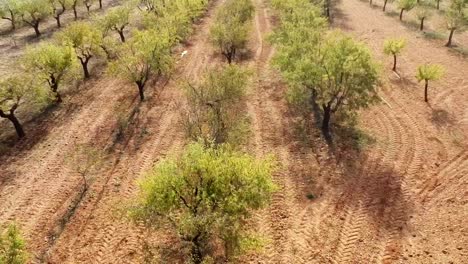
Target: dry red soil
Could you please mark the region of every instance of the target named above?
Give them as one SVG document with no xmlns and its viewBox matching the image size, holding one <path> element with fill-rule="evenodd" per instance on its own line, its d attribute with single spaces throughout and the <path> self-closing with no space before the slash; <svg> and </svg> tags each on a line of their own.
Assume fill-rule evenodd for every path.
<svg viewBox="0 0 468 264">
<path fill-rule="evenodd" d="M 273 12 L 265 0 L 254 0 L 257 10 L 249 48 L 252 55 L 242 63 L 254 70 L 247 110 L 253 124 L 249 150 L 259 156 L 271 153 L 276 155 L 282 168 L 273 176 L 280 188 L 273 198 L 271 206 L 257 213 L 250 225 L 263 235 L 268 243 L 262 252 L 252 253 L 241 258 L 242 263 L 468 263 L 468 138 L 468 61 L 447 50 L 442 44 L 426 39 L 405 27 L 396 20 L 358 0 L 337 1 L 333 9 L 333 26 L 348 32 L 368 45 L 382 64 L 383 83 L 380 92 L 382 103 L 360 113 L 359 127 L 376 140 L 358 153 L 339 144 L 328 145 L 314 128 L 299 134 L 298 119 L 285 102 L 286 87 L 269 63 L 275 49 L 264 40 L 274 26 Z M 181 263 L 176 252 L 164 249 L 179 242 L 170 234 L 149 232 L 123 218 L 118 209 L 138 192 L 136 180 L 156 162 L 170 153 L 180 151 L 186 143 L 181 120 L 185 103 L 179 85 L 184 80 L 197 81 L 206 69 L 224 63 L 208 42 L 208 34 L 214 13 L 223 1 L 215 1 L 207 15 L 195 26 L 193 35 L 180 50 L 188 50 L 188 56 L 178 59 L 177 69 L 171 78 L 152 84 L 148 89 L 148 100 L 138 105 L 135 87 L 106 77 L 97 78 L 84 84 L 78 93 L 70 95 L 63 105 L 47 115 L 48 120 L 27 125 L 30 130 L 37 126 L 36 139 L 18 143 L 16 147 L 0 158 L 0 223 L 16 219 L 24 232 L 35 263 L 144 263 L 144 248 L 160 249 L 155 257 L 157 263 Z M 81 179 L 66 160 L 78 144 L 91 143 L 95 146 L 107 150 L 108 156 L 83 199 L 79 200 L 82 187 Z M 430 104 L 423 103 L 422 85 L 416 82 L 414 77 L 417 66 L 426 62 L 442 64 L 446 69 L 445 78 L 430 85 Z M 390 37 L 405 37 L 409 42 L 399 61 L 398 76 L 390 71 L 391 59 L 382 54 L 383 41 Z M 123 139 L 116 142 L 117 108 L 123 108 L 133 116 Z M 315 199 L 307 198 L 312 193 Z"/>
</svg>

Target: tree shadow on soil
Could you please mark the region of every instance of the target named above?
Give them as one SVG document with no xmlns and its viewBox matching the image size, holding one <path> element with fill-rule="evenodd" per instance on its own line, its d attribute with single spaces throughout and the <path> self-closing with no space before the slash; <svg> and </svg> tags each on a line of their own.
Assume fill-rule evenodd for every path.
<svg viewBox="0 0 468 264">
<path fill-rule="evenodd" d="M 440 128 L 448 127 L 451 126 L 455 125 L 455 119 L 453 115 L 444 109 L 431 108 L 431 115 L 430 119 L 433 124 Z"/>
</svg>

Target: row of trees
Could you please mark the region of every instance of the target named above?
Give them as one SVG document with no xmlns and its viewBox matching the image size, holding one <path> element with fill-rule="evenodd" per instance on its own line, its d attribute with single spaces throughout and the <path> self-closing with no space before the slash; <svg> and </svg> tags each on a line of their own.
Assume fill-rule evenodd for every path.
<svg viewBox="0 0 468 264">
<path fill-rule="evenodd" d="M 42 22 L 51 17 L 55 19 L 58 27 L 61 28 L 61 17 L 68 9 L 73 11 L 75 20 L 79 19 L 77 10 L 79 6 L 85 6 L 89 14 L 92 5 L 96 2 L 99 4 L 99 8 L 103 9 L 102 0 L 0 0 L 0 18 L 10 21 L 12 30 L 15 30 L 18 25 L 25 24 L 33 28 L 37 37 L 41 36 L 41 32 L 39 27 Z"/>
<path fill-rule="evenodd" d="M 277 52 L 273 59 L 273 63 L 281 72 L 285 79 L 289 83 L 288 100 L 302 109 L 315 109 L 322 114 L 322 128 L 325 133 L 329 132 L 330 122 L 333 115 L 338 114 L 342 116 L 353 117 L 358 109 L 367 107 L 377 101 L 376 87 L 379 81 L 379 73 L 378 68 L 367 47 L 341 32 L 328 30 L 327 20 L 322 16 L 321 7 L 306 0 L 289 0 L 285 1 L 275 0 L 272 5 L 279 11 L 280 24 L 271 38 L 272 42 L 277 45 Z"/>
<path fill-rule="evenodd" d="M 207 4 L 207 0 L 177 0 L 166 4 L 158 9 L 162 15 L 158 15 L 155 10 L 142 8 L 141 14 L 143 18 L 142 30 L 134 30 L 131 37 L 127 42 L 126 31 L 129 26 L 135 5 L 118 6 L 112 9 L 104 15 L 96 18 L 90 22 L 78 21 L 72 23 L 54 36 L 53 41 L 29 49 L 20 60 L 19 66 L 15 73 L 2 79 L 0 83 L 0 117 L 6 118 L 14 124 L 17 134 L 20 138 L 26 135 L 15 115 L 16 111 L 22 104 L 26 104 L 30 107 L 38 102 L 42 103 L 49 98 L 55 98 L 56 104 L 61 102 L 60 90 L 63 85 L 72 83 L 80 75 L 77 69 L 81 66 L 84 78 L 88 79 L 92 76 L 89 67 L 91 61 L 101 58 L 107 59 L 109 63 L 108 73 L 135 84 L 138 88 L 140 99 L 144 100 L 144 88 L 149 80 L 168 74 L 172 68 L 173 61 L 171 50 L 175 44 L 186 37 L 190 32 L 191 23 L 203 13 Z M 32 79 L 32 76 L 39 77 L 40 83 L 16 82 L 22 79 Z M 141 8 L 148 1 L 143 1 L 137 5 Z M 155 3 L 165 1 L 152 0 Z"/>
<path fill-rule="evenodd" d="M 445 24 L 449 32 L 448 40 L 446 44 L 447 48 L 448 47 L 452 46 L 452 42 L 455 31 L 459 30 L 463 30 L 468 24 L 468 14 L 466 14 L 466 8 L 468 1 L 466 0 L 450 0 L 450 4 L 445 12 Z M 420 22 L 420 26 L 419 27 L 421 31 L 424 30 L 424 22 L 432 16 L 432 12 L 427 1 L 420 0 L 397 0 L 397 6 L 400 10 L 400 20 L 403 20 L 403 15 L 405 11 L 407 12 L 413 9 L 416 9 L 416 15 Z M 386 7 L 388 0 L 384 0 L 383 11 L 385 12 Z M 440 0 L 436 0 L 437 4 L 437 9 L 439 9 L 439 4 Z"/>
<path fill-rule="evenodd" d="M 272 174 L 276 168 L 276 162 L 270 157 L 263 159 L 257 159 L 236 149 L 241 145 L 248 129 L 248 122 L 245 116 L 245 98 L 250 76 L 250 71 L 231 63 L 247 41 L 249 22 L 253 16 L 254 8 L 250 0 L 227 0 L 217 13 L 210 37 L 214 45 L 227 60 L 227 65 L 208 71 L 198 84 L 186 83 L 183 87 L 187 97 L 188 108 L 184 121 L 188 138 L 193 141 L 179 157 L 172 157 L 158 163 L 140 183 L 141 191 L 135 207 L 130 211 L 133 217 L 159 229 L 168 229 L 176 232 L 183 243 L 188 248 L 192 263 L 216 263 L 228 261 L 246 250 L 259 245 L 259 241 L 255 234 L 245 226 L 254 210 L 266 207 L 276 187 L 272 180 Z M 215 248 L 223 248 L 223 260 L 214 257 Z"/>
</svg>

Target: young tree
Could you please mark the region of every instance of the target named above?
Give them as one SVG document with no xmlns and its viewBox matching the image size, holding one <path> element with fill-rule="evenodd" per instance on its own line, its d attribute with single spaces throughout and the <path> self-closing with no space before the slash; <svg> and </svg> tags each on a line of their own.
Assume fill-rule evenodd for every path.
<svg viewBox="0 0 468 264">
<path fill-rule="evenodd" d="M 130 21 L 130 17 L 131 9 L 125 6 L 121 6 L 110 9 L 102 18 L 98 19 L 98 23 L 101 29 L 106 36 L 108 31 L 114 31 L 119 34 L 121 42 L 125 42 L 126 39 L 124 33 L 125 28 L 129 25 Z"/>
<path fill-rule="evenodd" d="M 49 5 L 49 0 L 22 0 L 20 7 L 20 13 L 23 21 L 34 29 L 37 38 L 41 35 L 39 28 L 40 23 L 50 16 L 52 13 L 52 8 L 50 4 Z"/>
<path fill-rule="evenodd" d="M 21 235 L 19 228 L 14 224 L 10 224 L 6 230 L 2 231 L 0 229 L 0 263 L 9 264 L 26 264 L 28 261 L 28 254 L 26 248 L 25 242 Z"/>
<path fill-rule="evenodd" d="M 226 67 L 208 72 L 200 85 L 193 85 L 188 83 L 185 88 L 188 99 L 189 107 L 185 123 L 188 134 L 188 136 L 194 140 L 202 140 L 206 145 L 215 144 L 215 146 L 225 143 L 231 143 L 238 144 L 242 139 L 242 130 L 246 121 L 245 115 L 242 115 L 242 101 L 246 94 L 249 76 L 249 72 L 237 66 L 230 65 Z"/>
<path fill-rule="evenodd" d="M 45 81 L 56 98 L 56 102 L 59 103 L 62 101 L 60 94 L 58 91 L 59 85 L 76 66 L 76 56 L 72 48 L 68 46 L 59 46 L 47 43 L 43 43 L 36 47 L 27 50 L 23 58 L 25 67 L 35 76 Z"/>
<path fill-rule="evenodd" d="M 38 98 L 39 96 L 38 88 L 32 84 L 31 80 L 28 76 L 12 75 L 0 80 L 0 117 L 8 119 L 13 125 L 19 138 L 25 137 L 25 133 L 23 128 L 21 124 L 16 116 L 16 111 L 23 103 L 30 102 Z"/>
<path fill-rule="evenodd" d="M 444 72 L 443 67 L 439 65 L 435 64 L 425 64 L 418 67 L 416 77 L 419 82 L 424 81 L 425 81 L 425 85 L 424 94 L 425 102 L 428 102 L 428 85 L 429 81 L 436 80 L 440 79 L 443 76 Z"/>
<path fill-rule="evenodd" d="M 143 220 L 148 226 L 157 228 L 174 230 L 184 242 L 190 246 L 192 263 L 201 264 L 209 253 L 209 246 L 217 239 L 224 242 L 224 252 L 228 257 L 239 249 L 246 229 L 245 223 L 251 216 L 253 211 L 265 207 L 269 202 L 276 188 L 271 177 L 277 165 L 270 159 L 256 159 L 246 154 L 234 151 L 227 146 L 216 148 L 208 148 L 200 144 L 190 144 L 180 158 L 172 158 L 161 161 L 147 175 L 140 183 L 140 194 L 135 207 L 131 211 L 131 215 L 138 220 Z"/>
<path fill-rule="evenodd" d="M 68 45 L 74 48 L 76 55 L 80 62 L 83 69 L 84 77 L 86 79 L 90 78 L 90 75 L 88 67 L 89 61 L 94 57 L 100 56 L 102 52 L 101 48 L 102 42 L 102 35 L 97 28 L 93 25 L 89 23 L 85 22 L 74 22 L 67 27 L 61 32 L 57 36 L 58 40 L 65 45 Z"/>
<path fill-rule="evenodd" d="M 70 6 L 71 5 L 71 1 L 69 0 L 49 0 L 53 10 L 53 16 L 57 23 L 57 27 L 61 28 L 61 21 L 60 19 L 61 17 Z"/>
<path fill-rule="evenodd" d="M 19 14 L 20 10 L 19 11 L 20 5 L 20 1 L 18 0 L 2 0 L 4 1 L 0 1 L 0 15 L 1 19 L 9 20 L 11 24 L 11 29 L 14 30 L 16 29 L 17 19 L 17 17 L 20 13 Z"/>
<path fill-rule="evenodd" d="M 455 31 L 464 27 L 467 23 L 467 21 L 463 13 L 463 9 L 458 9 L 461 7 L 458 5 L 451 5 L 449 9 L 446 11 L 445 16 L 447 28 L 450 31 L 448 41 L 446 44 L 447 48 L 448 47 L 452 46 L 452 42 L 453 36 Z"/>
<path fill-rule="evenodd" d="M 73 153 L 67 157 L 67 161 L 80 176 L 81 176 L 83 183 L 82 195 L 84 195 L 88 189 L 90 184 L 90 180 L 91 175 L 97 171 L 102 164 L 104 160 L 104 154 L 93 146 L 89 144 L 78 144 L 74 149 Z"/>
<path fill-rule="evenodd" d="M 400 10 L 400 15 L 399 17 L 401 22 L 403 18 L 403 12 L 405 11 L 409 11 L 415 7 L 416 5 L 416 0 L 398 0 L 398 7 L 401 11 Z"/>
<path fill-rule="evenodd" d="M 389 39 L 384 42 L 384 53 L 387 55 L 392 55 L 394 59 L 393 69 L 391 70 L 396 71 L 397 63 L 397 55 L 401 53 L 403 49 L 406 45 L 406 40 L 402 39 Z"/>
<path fill-rule="evenodd" d="M 121 49 L 118 53 L 118 59 L 112 62 L 109 67 L 109 71 L 111 74 L 129 81 L 137 85 L 141 101 L 144 101 L 144 88 L 149 79 L 154 76 L 159 77 L 170 72 L 173 63 L 171 53 L 171 48 L 174 44 L 171 37 L 168 33 L 145 30 L 147 31 L 139 31 L 135 32 L 133 37 L 123 45 Z"/>
<path fill-rule="evenodd" d="M 420 30 L 423 31 L 424 29 L 424 24 L 425 20 L 429 18 L 432 14 L 432 13 L 428 7 L 426 6 L 419 5 L 416 10 L 416 13 L 417 17 L 420 21 Z"/>
</svg>

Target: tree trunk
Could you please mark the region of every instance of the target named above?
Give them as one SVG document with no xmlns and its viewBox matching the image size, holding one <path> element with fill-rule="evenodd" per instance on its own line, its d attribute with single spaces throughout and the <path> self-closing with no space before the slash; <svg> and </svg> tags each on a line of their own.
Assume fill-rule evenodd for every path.
<svg viewBox="0 0 468 264">
<path fill-rule="evenodd" d="M 428 102 L 428 80 L 425 80 L 425 90 L 424 94 L 425 98 L 425 102 Z"/>
<path fill-rule="evenodd" d="M 58 29 L 59 28 L 61 28 L 61 23 L 60 16 L 57 16 L 53 18 L 57 19 L 56 20 Z"/>
<path fill-rule="evenodd" d="M 420 31 L 423 31 L 424 29 L 424 22 L 425 18 L 422 18 L 421 20 L 420 27 Z"/>
<path fill-rule="evenodd" d="M 194 264 L 201 264 L 203 260 L 203 255 L 201 251 L 201 246 L 200 241 L 196 240 L 193 240 L 192 242 L 191 255 L 192 260 Z"/>
<path fill-rule="evenodd" d="M 91 78 L 90 77 L 90 74 L 88 68 L 88 63 L 91 57 L 88 57 L 84 59 L 80 58 L 79 59 L 83 69 L 84 74 L 84 78 L 87 79 Z"/>
<path fill-rule="evenodd" d="M 396 54 L 393 54 L 394 60 L 393 69 L 391 70 L 396 71 L 397 62 L 397 58 Z"/>
<path fill-rule="evenodd" d="M 387 11 L 386 10 L 386 7 L 388 0 L 385 0 L 384 3 L 383 8 L 383 12 Z"/>
<path fill-rule="evenodd" d="M 25 137 L 25 133 L 23 128 L 19 121 L 13 113 L 11 114 L 10 114 L 8 118 L 13 124 L 15 128 L 17 134 L 19 138 L 23 138 Z"/>
<path fill-rule="evenodd" d="M 125 36 L 123 30 L 124 29 L 120 30 L 117 31 L 119 35 L 122 42 L 124 43 L 126 41 Z"/>
<path fill-rule="evenodd" d="M 74 20 L 77 20 L 78 18 L 77 7 L 75 6 L 72 7 L 74 15 Z"/>
<path fill-rule="evenodd" d="M 452 40 L 455 29 L 451 29 L 450 32 L 449 38 L 447 43 L 446 46 L 449 47 L 452 45 Z"/>
<path fill-rule="evenodd" d="M 323 105 L 322 107 L 324 112 L 323 117 L 322 125 L 322 129 L 324 132 L 328 132 L 329 130 L 329 125 L 331 117 L 331 107 L 328 105 Z"/>
<path fill-rule="evenodd" d="M 437 8 L 439 11 L 440 7 L 440 0 L 437 0 Z"/>
<path fill-rule="evenodd" d="M 370 6 L 372 6 L 373 2 L 373 0 L 370 0 Z"/>
<path fill-rule="evenodd" d="M 90 11 L 90 7 L 92 6 L 88 5 L 90 6 L 86 5 L 87 12 L 89 15 Z"/>
<path fill-rule="evenodd" d="M 15 16 L 12 10 L 9 10 L 11 18 L 12 19 L 9 19 L 11 23 L 11 29 L 14 30 L 16 29 L 16 21 Z"/>
<path fill-rule="evenodd" d="M 41 33 L 39 29 L 39 23 L 36 23 L 31 26 L 35 29 L 34 30 L 36 35 L 36 37 L 40 37 Z"/>
<path fill-rule="evenodd" d="M 143 82 L 139 81 L 136 82 L 138 88 L 140 99 L 140 101 L 144 101 L 145 98 L 144 93 L 144 88 L 145 84 Z"/>
<path fill-rule="evenodd" d="M 403 15 L 403 13 L 405 9 L 401 9 L 400 16 L 399 17 L 400 21 L 402 21 Z"/>
<path fill-rule="evenodd" d="M 102 0 L 99 0 L 99 9 L 102 9 L 103 7 Z"/>
<path fill-rule="evenodd" d="M 52 77 L 51 75 L 51 81 L 50 85 L 51 89 L 53 92 L 56 98 L 56 103 L 61 103 L 62 101 L 62 99 L 60 93 L 58 93 L 58 83 L 53 75 Z"/>
</svg>

